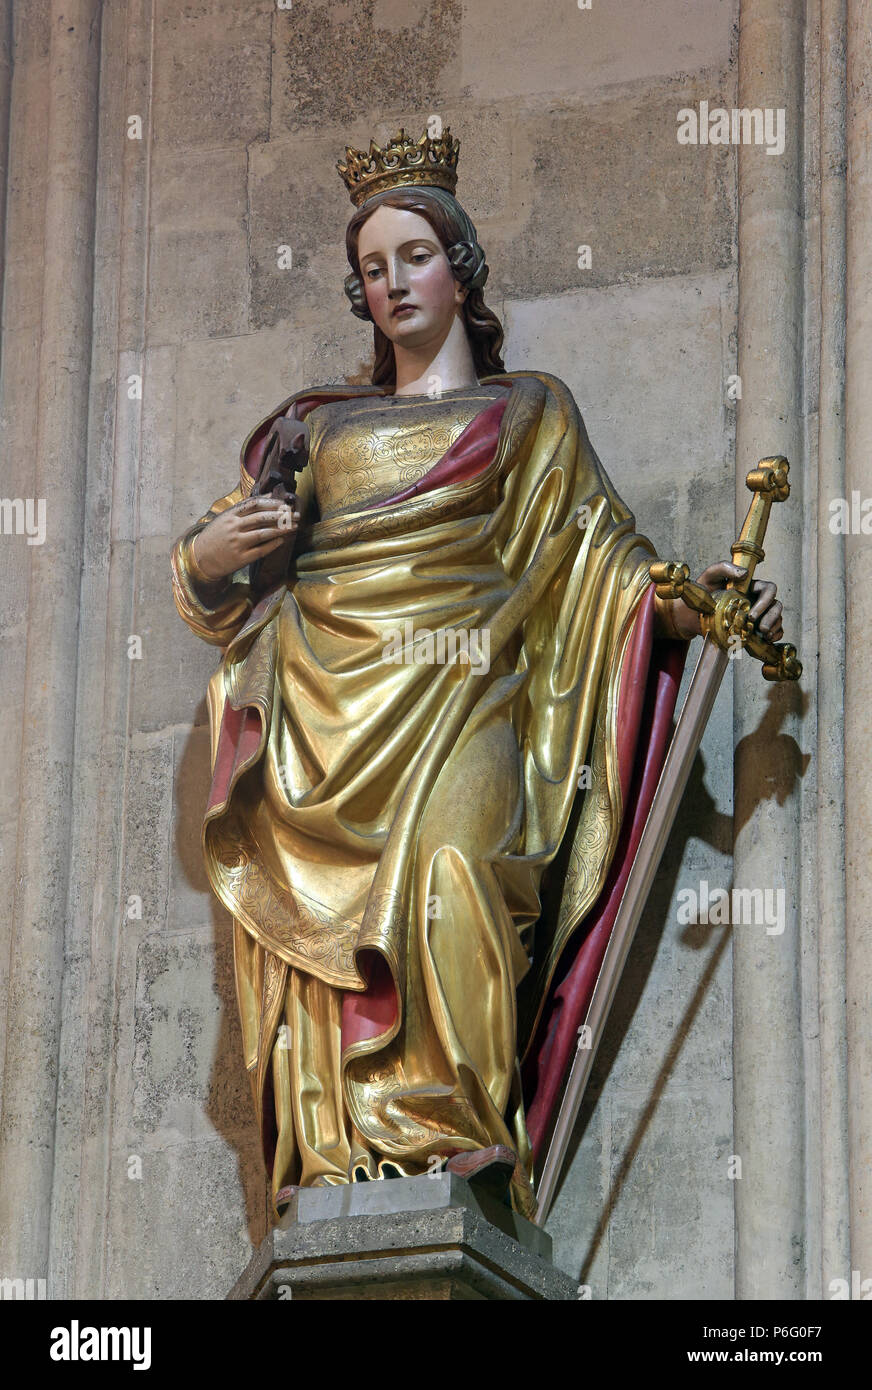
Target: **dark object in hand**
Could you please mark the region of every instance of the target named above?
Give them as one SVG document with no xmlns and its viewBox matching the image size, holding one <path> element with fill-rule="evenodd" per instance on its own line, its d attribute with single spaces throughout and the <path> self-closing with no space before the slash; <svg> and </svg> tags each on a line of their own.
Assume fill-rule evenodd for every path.
<svg viewBox="0 0 872 1390">
<path fill-rule="evenodd" d="M 310 432 L 304 421 L 283 416 L 275 421 L 267 438 L 262 465 L 250 496 L 275 496 L 295 507 L 296 473 L 308 464 Z M 273 558 L 271 554 L 252 562 L 249 567 L 249 578 L 253 587 L 259 587 L 268 575 L 268 583 L 274 580 L 269 562 Z M 287 554 L 282 547 L 280 553 Z"/>
<path fill-rule="evenodd" d="M 296 483 L 296 473 L 307 465 L 309 450 L 309 430 L 306 422 L 282 416 L 276 420 L 267 438 L 262 467 L 250 495 L 272 495 L 276 487 L 284 488 L 288 494 L 294 494 Z"/>
</svg>

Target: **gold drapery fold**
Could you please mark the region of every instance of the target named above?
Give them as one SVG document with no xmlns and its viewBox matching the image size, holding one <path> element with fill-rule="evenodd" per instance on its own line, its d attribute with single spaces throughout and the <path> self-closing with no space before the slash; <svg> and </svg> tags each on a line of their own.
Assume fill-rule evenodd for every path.
<svg viewBox="0 0 872 1390">
<path fill-rule="evenodd" d="M 185 568 L 185 537 L 174 556 L 177 604 L 190 627 L 227 648 L 209 690 L 214 752 L 225 711 L 256 707 L 262 719 L 260 742 L 203 826 L 209 880 L 237 921 L 237 984 L 255 1096 L 266 1132 L 270 1087 L 278 1134 L 272 1184 L 347 1181 L 353 1175 L 426 1171 L 434 1155 L 506 1142 L 520 1154 L 512 1198 L 520 1211 L 532 1210 L 531 1174 L 518 1071 L 517 986 L 529 968 L 541 877 L 562 842 L 584 764 L 592 770 L 577 822 L 558 930 L 535 970 L 543 994 L 567 938 L 598 895 L 614 853 L 622 815 L 615 716 L 624 657 L 654 552 L 600 468 L 569 390 L 552 376 L 520 372 L 490 380 L 513 383 L 493 460 L 483 473 L 398 504 L 348 512 L 302 529 L 289 587 L 257 610 L 243 574 L 216 594 L 199 587 Z M 345 991 L 365 991 L 370 951 L 389 968 L 398 1007 L 393 1027 L 341 1047 L 341 1001 Z M 480 660 L 434 663 L 432 635 L 463 633 Z M 283 1010 L 264 1001 L 269 959 L 283 966 Z"/>
</svg>

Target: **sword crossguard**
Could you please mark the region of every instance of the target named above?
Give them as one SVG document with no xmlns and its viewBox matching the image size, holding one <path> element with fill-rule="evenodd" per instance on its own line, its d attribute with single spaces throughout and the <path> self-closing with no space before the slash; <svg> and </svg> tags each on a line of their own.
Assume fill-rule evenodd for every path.
<svg viewBox="0 0 872 1390">
<path fill-rule="evenodd" d="M 751 603 L 747 597 L 757 563 L 765 558 L 763 544 L 772 504 L 783 501 L 789 496 L 788 461 L 783 455 L 761 459 L 757 468 L 747 474 L 746 483 L 753 497 L 739 537 L 731 547 L 733 561 L 748 571 L 740 581 L 729 581 L 727 589 L 713 593 L 691 580 L 687 564 L 659 561 L 651 565 L 649 571 L 658 597 L 665 600 L 679 598 L 700 615 L 701 630 L 724 650 L 734 652 L 737 642 L 761 662 L 764 679 L 775 682 L 800 679 L 802 668 L 793 645 L 772 643 L 759 632 L 750 618 Z"/>
</svg>

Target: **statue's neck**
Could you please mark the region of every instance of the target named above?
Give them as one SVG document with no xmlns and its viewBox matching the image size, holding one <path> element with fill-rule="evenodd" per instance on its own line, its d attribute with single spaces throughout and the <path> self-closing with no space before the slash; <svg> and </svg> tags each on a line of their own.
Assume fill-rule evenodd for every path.
<svg viewBox="0 0 872 1390">
<path fill-rule="evenodd" d="M 432 345 L 409 349 L 398 343 L 394 344 L 396 379 L 395 395 L 424 395 L 477 386 L 478 378 L 465 325 L 458 313 L 443 343 L 434 350 Z"/>
</svg>

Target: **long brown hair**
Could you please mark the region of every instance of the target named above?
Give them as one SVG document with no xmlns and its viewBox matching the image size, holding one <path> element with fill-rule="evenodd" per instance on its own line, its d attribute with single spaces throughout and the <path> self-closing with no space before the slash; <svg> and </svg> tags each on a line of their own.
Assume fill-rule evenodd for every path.
<svg viewBox="0 0 872 1390">
<path fill-rule="evenodd" d="M 358 254 L 358 240 L 361 227 L 380 205 L 414 211 L 429 221 L 447 254 L 458 243 L 471 247 L 484 271 L 477 278 L 486 278 L 487 270 L 474 227 L 465 211 L 455 199 L 439 190 L 433 196 L 427 188 L 389 190 L 370 199 L 352 215 L 346 230 L 346 250 L 352 273 L 346 282 L 346 291 L 358 316 L 372 320 L 367 310 Z M 506 369 L 501 354 L 504 334 L 499 318 L 485 305 L 482 287 L 469 288 L 462 306 L 462 313 L 476 372 L 479 377 L 504 373 Z M 374 323 L 374 364 L 371 384 L 391 388 L 396 386 L 396 364 L 393 343 Z M 467 255 L 451 265 L 455 278 L 462 284 L 477 267 Z"/>
</svg>

